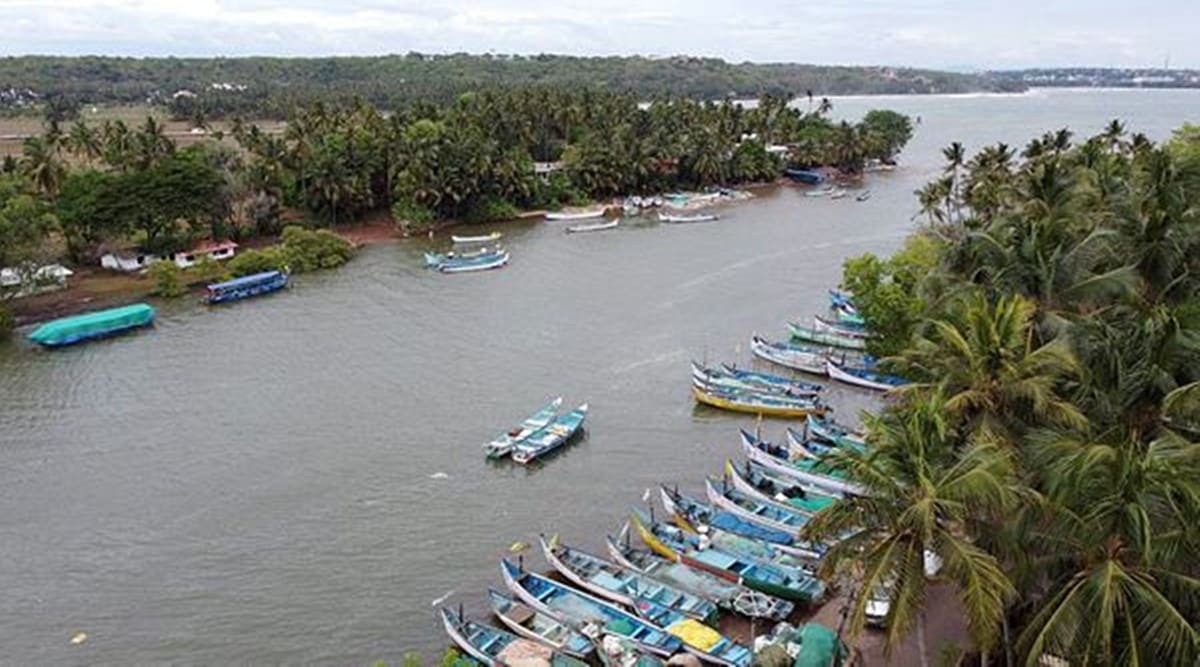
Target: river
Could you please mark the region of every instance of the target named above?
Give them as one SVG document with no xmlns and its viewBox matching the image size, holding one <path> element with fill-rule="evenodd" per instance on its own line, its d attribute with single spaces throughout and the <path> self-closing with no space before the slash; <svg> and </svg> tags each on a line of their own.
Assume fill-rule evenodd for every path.
<svg viewBox="0 0 1200 667">
<path fill-rule="evenodd" d="M 617 529 L 627 508 L 661 480 L 693 491 L 735 451 L 736 429 L 754 420 L 696 407 L 688 393 L 688 359 L 747 361 L 751 332 L 782 337 L 788 318 L 802 318 L 823 307 L 845 256 L 893 250 L 912 225 L 915 190 L 941 169 L 940 147 L 959 139 L 972 151 L 997 140 L 1020 146 L 1037 133 L 1065 126 L 1091 134 L 1115 116 L 1157 140 L 1185 121 L 1200 121 L 1200 91 L 1046 91 L 1026 95 L 834 99 L 835 115 L 853 117 L 880 106 L 919 116 L 922 121 L 898 171 L 869 177 L 870 201 L 811 199 L 789 186 L 765 191 L 752 201 L 723 208 L 721 222 L 703 225 L 628 224 L 608 233 L 565 235 L 562 222 L 504 224 L 512 265 L 486 274 L 445 276 L 420 268 L 425 241 L 371 246 L 341 270 L 300 276 L 289 292 L 211 310 L 188 302 L 164 305 L 154 330 L 50 353 L 18 340 L 0 349 L 0 664 L 260 663 L 398 664 L 406 650 L 434 656 L 446 643 L 430 602 L 442 597 L 483 614 L 485 587 L 499 585 L 497 560 L 515 540 L 535 541 L 538 532 L 559 533 L 566 543 L 599 551 L 603 534 Z M 562 394 L 568 403 L 590 402 L 587 437 L 536 470 L 485 464 L 479 446 L 551 397 Z M 872 403 L 861 392 L 833 387 L 828 398 L 845 421 Z M 767 437 L 782 435 L 781 422 L 765 423 Z M 68 641 L 77 630 L 90 636 L 81 646 Z"/>
</svg>

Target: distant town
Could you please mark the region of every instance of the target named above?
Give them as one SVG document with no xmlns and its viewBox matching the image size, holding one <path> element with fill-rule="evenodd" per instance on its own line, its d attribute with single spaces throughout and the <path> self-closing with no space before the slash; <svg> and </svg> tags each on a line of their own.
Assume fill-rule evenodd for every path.
<svg viewBox="0 0 1200 667">
<path fill-rule="evenodd" d="M 1007 83 L 1021 83 L 1030 87 L 1130 87 L 1153 88 L 1200 88 L 1200 70 L 1184 69 L 1121 69 L 1080 67 L 1076 68 L 1031 69 L 1008 71 L 992 71 L 987 74 Z"/>
</svg>

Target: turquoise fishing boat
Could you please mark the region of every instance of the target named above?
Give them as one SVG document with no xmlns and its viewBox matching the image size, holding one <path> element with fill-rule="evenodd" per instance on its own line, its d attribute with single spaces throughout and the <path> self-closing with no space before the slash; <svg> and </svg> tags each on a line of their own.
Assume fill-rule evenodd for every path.
<svg viewBox="0 0 1200 667">
<path fill-rule="evenodd" d="M 529 661 L 552 667 L 588 667 L 586 662 L 556 651 L 547 646 L 489 626 L 471 621 L 444 607 L 440 613 L 446 632 L 463 651 L 487 667 L 504 667 Z"/>
<path fill-rule="evenodd" d="M 544 428 L 530 435 L 522 441 L 514 445 L 512 449 L 512 458 L 516 462 L 524 465 L 553 452 L 567 443 L 581 430 L 588 411 L 588 404 L 584 403 L 567 414 L 558 417 Z"/>
<path fill-rule="evenodd" d="M 547 645 L 554 649 L 588 662 L 595 653 L 595 647 L 590 640 L 554 618 L 539 612 L 503 593 L 490 588 L 488 591 L 490 604 L 494 615 L 513 632 L 524 637 Z"/>
<path fill-rule="evenodd" d="M 59 347 L 119 334 L 138 328 L 152 325 L 156 314 L 154 308 L 144 303 L 139 303 L 50 321 L 41 325 L 29 334 L 29 339 L 45 347 Z"/>
<path fill-rule="evenodd" d="M 820 345 L 859 351 L 865 350 L 865 338 L 846 335 L 831 331 L 823 331 L 813 327 L 808 327 L 795 323 L 789 323 L 789 329 L 793 338 Z"/>
<path fill-rule="evenodd" d="M 740 434 L 742 449 L 746 458 L 776 473 L 787 476 L 826 490 L 832 494 L 843 495 L 849 493 L 862 493 L 858 485 L 843 479 L 841 473 L 833 470 L 819 460 L 812 459 L 804 455 L 794 455 L 788 446 L 766 442 L 741 429 Z"/>
<path fill-rule="evenodd" d="M 563 401 L 562 397 L 557 397 L 545 406 L 528 417 L 517 426 L 483 446 L 488 459 L 497 459 L 508 456 L 514 446 L 522 442 L 548 425 L 555 419 L 557 412 Z"/>
<path fill-rule="evenodd" d="M 790 568 L 806 569 L 810 563 L 819 559 L 823 552 L 798 539 L 794 531 L 784 531 L 762 525 L 664 486 L 660 486 L 662 504 L 679 527 L 693 534 L 707 536 L 712 545 L 763 563 Z"/>
<path fill-rule="evenodd" d="M 726 459 L 725 475 L 736 488 L 749 495 L 809 514 L 814 514 L 835 503 L 840 496 L 828 490 L 792 477 L 778 474 L 754 462 L 747 461 L 741 466 L 735 466 L 732 460 Z"/>
</svg>

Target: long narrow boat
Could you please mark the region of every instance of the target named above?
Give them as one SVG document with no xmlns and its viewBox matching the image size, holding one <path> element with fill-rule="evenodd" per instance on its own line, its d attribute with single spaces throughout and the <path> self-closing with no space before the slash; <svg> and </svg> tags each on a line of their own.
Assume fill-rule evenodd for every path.
<svg viewBox="0 0 1200 667">
<path fill-rule="evenodd" d="M 217 304 L 230 302 L 258 296 L 284 289 L 289 284 L 289 274 L 283 271 L 273 270 L 241 277 L 232 280 L 210 284 L 206 286 L 205 302 L 209 304 Z"/>
<path fill-rule="evenodd" d="M 557 650 L 585 661 L 595 654 L 595 647 L 590 640 L 554 618 L 537 611 L 505 594 L 489 588 L 488 592 L 490 604 L 494 615 L 513 632 L 524 637 L 547 645 Z"/>
<path fill-rule="evenodd" d="M 788 178 L 794 181 L 810 185 L 816 185 L 821 183 L 824 179 L 821 173 L 810 170 L 789 168 L 784 170 L 784 175 Z"/>
<path fill-rule="evenodd" d="M 831 308 L 840 309 L 850 313 L 858 314 L 858 310 L 853 301 L 853 297 L 848 293 L 832 289 L 828 291 Z"/>
<path fill-rule="evenodd" d="M 832 379 L 849 384 L 878 391 L 888 391 L 904 385 L 907 381 L 899 377 L 875 372 L 867 368 L 851 366 L 837 363 L 831 360 L 826 361 L 827 372 Z"/>
<path fill-rule="evenodd" d="M 449 259 L 439 265 L 438 270 L 444 273 L 460 273 L 482 271 L 498 268 L 508 263 L 510 257 L 508 251 L 498 251 L 500 252 L 468 259 Z"/>
<path fill-rule="evenodd" d="M 499 240 L 502 236 L 502 232 L 494 231 L 486 235 L 466 236 L 451 235 L 452 243 L 459 244 L 488 243 Z"/>
<path fill-rule="evenodd" d="M 617 539 L 606 535 L 606 544 L 609 554 L 616 563 L 656 580 L 691 592 L 716 602 L 721 608 L 747 616 L 777 621 L 785 619 L 790 615 L 794 607 L 792 602 L 751 589 L 701 569 L 692 568 L 675 560 L 661 557 L 650 551 L 633 547 L 629 540 L 630 524 L 626 523 Z"/>
<path fill-rule="evenodd" d="M 700 549 L 697 540 L 674 526 L 651 522 L 639 511 L 635 510 L 630 521 L 643 541 L 650 549 L 663 556 L 694 568 L 702 569 L 734 582 L 774 596 L 807 604 L 819 600 L 825 594 L 825 585 L 818 579 L 808 577 L 800 578 L 774 567 L 752 562 L 716 548 Z"/>
<path fill-rule="evenodd" d="M 844 324 L 827 319 L 819 315 L 814 315 L 812 328 L 816 331 L 828 333 L 851 338 L 868 338 L 870 334 L 864 326 L 860 326 Z"/>
<path fill-rule="evenodd" d="M 570 226 L 565 229 L 565 233 L 587 233 L 607 230 L 615 228 L 621 223 L 619 218 L 607 222 L 581 225 Z"/>
<path fill-rule="evenodd" d="M 815 438 L 826 441 L 839 446 L 863 450 L 867 445 L 863 437 L 850 428 L 827 417 L 823 418 L 812 417 L 808 419 L 806 423 L 808 434 Z"/>
<path fill-rule="evenodd" d="M 716 605 L 686 593 L 657 584 L 647 583 L 645 578 L 590 554 L 558 545 L 553 546 L 541 538 L 541 545 L 548 562 L 572 584 L 635 610 L 638 615 L 682 640 L 686 650 L 709 662 L 730 667 L 744 667 L 750 663 L 750 651 L 724 637 L 704 623 L 716 617 L 717 611 Z"/>
<path fill-rule="evenodd" d="M 817 396 L 824 388 L 820 385 L 811 383 L 790 381 L 785 378 L 757 373 L 734 373 L 721 368 L 711 368 L 692 361 L 692 372 L 693 378 L 709 385 L 733 391 L 774 395 L 790 398 L 811 398 Z M 771 378 L 770 382 L 763 378 Z"/>
<path fill-rule="evenodd" d="M 593 210 L 572 213 L 554 212 L 545 214 L 545 219 L 551 221 L 570 221 L 592 219 L 603 217 L 606 209 L 602 208 Z"/>
<path fill-rule="evenodd" d="M 705 534 L 714 546 L 768 564 L 795 568 L 820 558 L 820 551 L 812 548 L 798 539 L 794 531 L 786 531 L 766 527 L 664 486 L 660 488 L 662 504 L 677 525 L 690 533 Z"/>
<path fill-rule="evenodd" d="M 487 458 L 492 459 L 502 458 L 508 455 L 516 444 L 523 442 L 532 435 L 545 427 L 556 418 L 557 412 L 563 401 L 562 397 L 557 397 L 545 406 L 532 414 L 511 430 L 484 445 Z"/>
<path fill-rule="evenodd" d="M 735 487 L 744 493 L 807 513 L 816 513 L 835 503 L 840 496 L 834 492 L 785 475 L 775 473 L 768 469 L 748 460 L 741 466 L 736 466 L 731 459 L 727 459 L 725 465 L 725 473 Z"/>
<path fill-rule="evenodd" d="M 809 345 L 799 345 L 769 341 L 754 334 L 751 340 L 751 352 L 758 357 L 787 368 L 820 375 L 826 375 L 825 361 L 828 349 Z"/>
<path fill-rule="evenodd" d="M 708 499 L 713 505 L 761 525 L 779 530 L 789 530 L 796 534 L 804 527 L 810 517 L 797 511 L 786 509 L 781 506 L 759 500 L 734 488 L 729 484 L 706 477 L 705 488 Z"/>
<path fill-rule="evenodd" d="M 731 411 L 767 416 L 800 418 L 810 414 L 823 414 L 826 409 L 822 404 L 815 402 L 804 404 L 781 400 L 762 395 L 739 394 L 726 392 L 704 385 L 693 383 L 692 391 L 694 398 L 699 402 L 714 407 Z"/>
<path fill-rule="evenodd" d="M 855 311 L 851 311 L 841 308 L 831 308 L 835 320 L 838 324 L 843 326 L 865 328 L 866 324 L 862 316 Z"/>
<path fill-rule="evenodd" d="M 58 319 L 42 324 L 29 335 L 29 339 L 45 347 L 61 347 L 86 341 L 115 335 L 153 324 L 156 310 L 147 304 L 140 303 L 127 306 L 109 309 Z"/>
<path fill-rule="evenodd" d="M 789 323 L 789 329 L 793 338 L 820 345 L 835 347 L 859 351 L 865 350 L 865 339 L 858 337 L 848 336 L 837 333 L 819 330 L 812 327 L 808 327 L 795 323 Z"/>
<path fill-rule="evenodd" d="M 795 459 L 787 448 L 762 441 L 745 431 L 741 431 L 740 435 L 743 452 L 746 458 L 763 466 L 774 472 L 794 478 L 837 494 L 861 493 L 860 487 L 854 483 L 843 480 L 826 467 L 822 466 L 821 462 L 806 458 Z"/>
<path fill-rule="evenodd" d="M 429 268 L 438 268 L 443 264 L 455 260 L 468 260 L 486 256 L 496 255 L 504 250 L 501 246 L 490 247 L 486 246 L 482 246 L 474 249 L 460 252 L 452 251 L 446 253 L 426 252 L 424 254 L 425 265 Z"/>
<path fill-rule="evenodd" d="M 530 435 L 512 448 L 512 457 L 515 462 L 522 464 L 527 464 L 556 450 L 565 444 L 579 432 L 586 418 L 589 404 L 585 403 L 566 414 L 559 416 L 550 424 L 538 431 Z"/>
<path fill-rule="evenodd" d="M 794 387 L 818 393 L 826 389 L 823 385 L 773 374 L 746 369 L 741 369 L 724 362 L 719 368 L 722 372 L 745 382 L 757 385 L 787 388 Z"/>
<path fill-rule="evenodd" d="M 630 639 L 644 649 L 667 658 L 682 649 L 682 642 L 662 629 L 634 615 L 592 596 L 532 572 L 523 571 L 505 559 L 501 560 L 501 570 L 506 586 L 519 598 L 528 605 L 576 628 L 591 628 Z"/>
<path fill-rule="evenodd" d="M 553 544 L 542 538 L 538 538 L 547 562 L 569 582 L 591 593 L 635 610 L 639 600 L 648 600 L 664 606 L 691 618 L 704 622 L 715 620 L 718 610 L 716 604 L 694 595 L 652 580 L 637 572 L 628 569 L 587 552 L 560 544 Z"/>
<path fill-rule="evenodd" d="M 688 215 L 660 213 L 657 220 L 667 223 L 679 224 L 708 222 L 719 220 L 719 216 L 715 214 L 694 214 Z"/>
<path fill-rule="evenodd" d="M 469 655 L 488 667 L 500 667 L 532 661 L 552 667 L 586 667 L 587 663 L 568 655 L 559 653 L 547 646 L 489 626 L 471 621 L 446 608 L 441 608 L 440 614 L 447 633 L 455 643 Z"/>
</svg>

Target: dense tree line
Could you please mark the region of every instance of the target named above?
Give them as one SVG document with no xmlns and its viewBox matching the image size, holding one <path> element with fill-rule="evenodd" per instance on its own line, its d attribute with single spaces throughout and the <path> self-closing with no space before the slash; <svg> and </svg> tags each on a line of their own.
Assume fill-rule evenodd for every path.
<svg viewBox="0 0 1200 667">
<path fill-rule="evenodd" d="M 666 96 L 715 100 L 735 96 L 747 98 L 817 91 L 820 95 L 930 93 L 958 93 L 984 90 L 1023 89 L 1019 82 L 1000 85 L 982 76 L 900 68 L 842 67 L 789 64 L 728 63 L 720 59 L 683 57 L 672 58 L 469 55 L 410 55 L 322 58 L 155 58 L 19 56 L 0 59 L 0 89 L 31 90 L 38 98 L 16 97 L 14 103 L 51 100 L 57 119 L 69 118 L 73 104 L 156 102 L 169 106 L 182 118 L 235 116 L 286 119 L 295 106 L 358 97 L 391 111 L 424 101 L 449 102 L 462 93 L 493 85 L 517 86 L 538 85 L 572 88 L 596 88 L 651 99 Z M 175 96 L 181 89 L 196 94 Z"/>
<path fill-rule="evenodd" d="M 1077 143 L 1067 130 L 1037 138 L 1020 151 L 1000 143 L 970 157 L 959 143 L 945 149 L 945 173 L 918 193 L 927 220 L 902 253 L 886 260 L 868 256 L 847 261 L 845 277 L 879 336 L 872 343 L 892 369 L 914 380 L 882 414 L 867 418 L 870 451 L 837 453 L 833 461 L 866 492 L 818 516 L 810 526 L 812 536 L 847 534 L 824 565 L 830 571 L 854 572 L 860 594 L 850 616 L 852 630 L 861 628 L 868 591 L 885 591 L 891 600 L 887 633 L 891 647 L 914 630 L 927 665 L 924 627 L 928 597 L 927 552 L 939 556 L 938 578 L 956 589 L 982 663 L 1039 665 L 1049 655 L 1072 665 L 1195 665 L 1200 652 L 1200 452 L 1200 129 L 1185 128 L 1167 145 L 1157 145 L 1113 122 L 1104 133 Z"/>
</svg>

